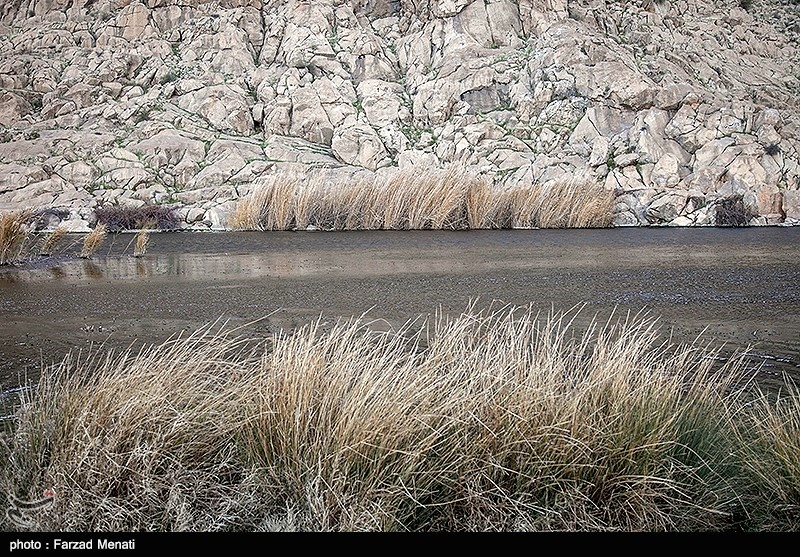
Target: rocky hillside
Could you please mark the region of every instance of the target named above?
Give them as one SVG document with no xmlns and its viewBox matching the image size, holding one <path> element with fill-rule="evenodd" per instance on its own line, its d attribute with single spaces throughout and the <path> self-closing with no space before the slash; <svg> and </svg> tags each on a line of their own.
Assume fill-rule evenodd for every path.
<svg viewBox="0 0 800 557">
<path fill-rule="evenodd" d="M 49 227 L 64 219 L 74 231 L 92 226 L 96 208 L 112 205 L 172 205 L 187 228 L 225 228 L 235 204 L 261 178 L 282 169 L 318 169 L 343 184 L 356 173 L 383 173 L 460 164 L 492 178 L 497 185 L 540 185 L 569 175 L 589 175 L 616 193 L 615 225 L 716 225 L 718 207 L 739 200 L 754 224 L 800 224 L 800 66 L 798 57 L 800 6 L 793 0 L 98 0 L 5 0 L 0 7 L 0 211 L 29 207 L 50 210 Z"/>
</svg>

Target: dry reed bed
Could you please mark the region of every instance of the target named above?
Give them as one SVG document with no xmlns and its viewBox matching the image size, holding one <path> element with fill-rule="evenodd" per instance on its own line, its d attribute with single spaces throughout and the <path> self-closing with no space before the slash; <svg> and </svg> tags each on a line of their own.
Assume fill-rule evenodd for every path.
<svg viewBox="0 0 800 557">
<path fill-rule="evenodd" d="M 2 489 L 21 498 L 34 499 L 47 488 L 55 488 L 55 505 L 33 517 L 41 530 L 277 530 L 349 531 L 424 530 L 669 530 L 798 529 L 800 399 L 794 390 L 779 401 L 746 387 L 750 372 L 736 359 L 719 366 L 716 353 L 699 344 L 675 346 L 662 343 L 654 319 L 632 316 L 579 328 L 571 324 L 577 312 L 535 314 L 524 308 L 478 309 L 473 305 L 460 315 L 409 323 L 399 331 L 380 332 L 364 317 L 326 327 L 322 321 L 256 341 L 217 324 L 137 353 L 69 357 L 45 371 L 37 388 L 24 398 L 4 446 Z"/>
<path fill-rule="evenodd" d="M 405 171 L 392 173 L 380 178 L 358 178 L 347 184 L 327 180 L 320 174 L 297 174 L 281 172 L 256 181 L 250 194 L 241 198 L 231 219 L 233 229 L 270 231 L 314 228 L 326 230 L 487 229 L 514 228 L 573 228 L 608 227 L 612 225 L 615 194 L 588 178 L 580 177 L 527 187 L 502 188 L 494 186 L 485 178 L 474 175 L 463 169 L 454 167 L 440 170 L 427 170 L 416 173 Z"/>
</svg>

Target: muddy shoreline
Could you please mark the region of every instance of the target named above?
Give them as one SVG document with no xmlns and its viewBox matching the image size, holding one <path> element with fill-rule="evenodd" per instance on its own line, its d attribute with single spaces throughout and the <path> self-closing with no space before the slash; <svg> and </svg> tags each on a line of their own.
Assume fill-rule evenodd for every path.
<svg viewBox="0 0 800 557">
<path fill-rule="evenodd" d="M 218 319 L 236 326 L 260 320 L 246 329 L 248 334 L 259 336 L 305 324 L 319 317 L 329 321 L 364 314 L 389 326 L 399 326 L 411 319 L 464 311 L 476 299 L 479 306 L 509 304 L 548 312 L 583 305 L 579 320 L 644 311 L 659 319 L 662 331 L 681 343 L 698 337 L 737 350 L 751 347 L 754 360 L 763 363 L 761 379 L 774 383 L 783 371 L 800 377 L 800 229 L 794 228 L 537 230 L 479 231 L 200 233 L 177 232 L 154 234 L 148 252 L 141 258 L 131 257 L 130 234 L 115 234 L 92 260 L 79 260 L 70 253 L 25 265 L 0 268 L 0 384 L 4 390 L 35 380 L 42 366 L 62 358 L 68 351 L 131 347 L 160 342 L 182 331 L 190 331 Z"/>
</svg>

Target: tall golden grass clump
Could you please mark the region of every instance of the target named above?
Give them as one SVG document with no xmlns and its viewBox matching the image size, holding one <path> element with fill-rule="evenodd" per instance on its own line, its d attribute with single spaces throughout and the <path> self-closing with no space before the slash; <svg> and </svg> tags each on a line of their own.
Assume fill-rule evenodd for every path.
<svg viewBox="0 0 800 557">
<path fill-rule="evenodd" d="M 746 390 L 753 373 L 737 358 L 721 362 L 719 352 L 699 343 L 675 346 L 664 341 L 654 320 L 645 315 L 579 321 L 579 311 L 538 313 L 529 308 L 471 306 L 461 315 L 441 315 L 386 332 L 363 317 L 326 326 L 321 320 L 263 339 L 247 339 L 211 326 L 136 353 L 67 359 L 45 370 L 37 388 L 25 395 L 4 449 L 0 479 L 4 491 L 24 499 L 49 488 L 66 495 L 38 517 L 40 530 L 142 530 L 487 531 L 683 531 L 796 530 L 800 399 L 795 389 L 776 402 Z"/>
<path fill-rule="evenodd" d="M 103 243 L 107 235 L 107 226 L 102 223 L 98 223 L 93 230 L 84 237 L 82 248 L 79 254 L 80 258 L 88 259 L 91 258 Z"/>
<path fill-rule="evenodd" d="M 230 218 L 230 224 L 233 229 L 240 230 L 261 230 L 261 214 L 262 208 L 265 203 L 265 198 L 268 198 L 270 192 L 263 188 L 258 188 L 253 190 L 250 194 L 243 197 L 238 200 L 235 211 Z"/>
<path fill-rule="evenodd" d="M 507 191 L 510 213 L 509 217 L 514 228 L 604 228 L 612 225 L 615 199 L 614 192 L 605 188 L 590 177 L 577 176 L 572 178 L 555 180 L 551 182 L 524 187 L 517 186 Z"/>
<path fill-rule="evenodd" d="M 590 179 L 578 177 L 570 180 L 558 180 L 541 188 L 536 200 L 536 223 L 541 228 L 572 228 L 605 227 L 610 226 L 614 207 L 614 193 Z"/>
<path fill-rule="evenodd" d="M 509 217 L 510 203 L 510 197 L 507 192 L 502 191 L 485 179 L 470 184 L 467 190 L 465 202 L 468 229 L 502 229 L 510 227 Z"/>
<path fill-rule="evenodd" d="M 454 166 L 448 169 L 431 169 L 415 172 L 397 171 L 378 182 L 378 201 L 377 206 L 382 208 L 384 219 L 381 227 L 385 229 L 403 229 L 410 230 L 433 229 L 453 229 L 464 228 L 464 201 L 472 176 Z"/>
<path fill-rule="evenodd" d="M 309 195 L 314 197 L 313 203 L 314 211 L 308 215 L 307 225 L 317 229 L 332 230 L 345 230 L 349 223 L 355 229 L 359 228 L 358 223 L 352 221 L 352 216 L 361 214 L 363 197 L 358 194 L 363 191 L 362 182 L 359 181 L 345 187 L 322 176 L 318 175 L 300 182 Z M 296 216 L 295 224 L 299 228 L 299 221 Z"/>
<path fill-rule="evenodd" d="M 295 179 L 298 186 L 294 194 L 294 225 L 300 230 L 304 230 L 309 227 L 319 211 L 320 199 L 319 191 L 322 186 L 320 177 L 316 176 L 312 176 L 303 181 L 298 177 Z"/>
<path fill-rule="evenodd" d="M 19 260 L 23 255 L 30 232 L 29 220 L 32 214 L 31 210 L 22 210 L 20 211 L 13 211 L 0 214 L 0 265 L 6 265 Z"/>
<path fill-rule="evenodd" d="M 752 406 L 752 412 L 748 412 L 742 427 L 737 429 L 739 436 L 738 440 L 743 454 L 743 466 L 753 478 L 752 493 L 753 498 L 762 497 L 761 504 L 749 509 L 754 521 L 760 523 L 765 531 L 784 530 L 787 522 L 792 525 L 791 530 L 795 532 L 800 531 L 800 390 L 790 378 L 785 378 L 786 390 L 777 394 L 758 391 Z"/>
<path fill-rule="evenodd" d="M 170 531 L 236 529 L 240 516 L 246 513 L 249 493 L 235 491 L 248 471 L 240 464 L 235 439 L 237 429 L 241 428 L 243 396 L 251 394 L 246 387 L 253 366 L 239 340 L 210 326 L 138 352 L 73 354 L 48 370 L 22 405 L 14 433 L 17 444 L 4 468 L 4 486 L 23 500 L 37 500 L 45 486 L 56 489 L 55 506 L 36 515 L 37 527 L 69 530 L 116 531 L 142 528 L 153 531 Z"/>
<path fill-rule="evenodd" d="M 465 227 L 465 197 L 474 177 L 465 171 L 454 168 L 441 170 L 433 169 L 420 172 L 395 172 L 380 178 L 357 176 L 348 184 L 340 183 L 313 173 L 306 175 L 288 172 L 280 172 L 256 182 L 251 193 L 240 200 L 231 222 L 233 228 L 247 230 L 275 230 L 304 229 L 310 226 L 326 230 L 429 229 L 452 229 Z"/>
<path fill-rule="evenodd" d="M 370 177 L 360 175 L 347 184 L 325 179 L 320 174 L 280 172 L 261 179 L 254 184 L 250 194 L 240 199 L 231 223 L 233 228 L 244 230 L 278 230 L 305 229 L 311 226 L 326 230 L 378 230 L 540 228 L 608 227 L 612 223 L 615 195 L 589 177 L 577 177 L 539 185 L 506 187 L 492 183 L 487 177 L 474 174 L 459 165 L 441 169 L 400 170 Z"/>
<path fill-rule="evenodd" d="M 47 234 L 39 251 L 39 255 L 44 257 L 51 256 L 55 251 L 58 246 L 62 243 L 68 232 L 68 230 L 64 225 L 60 225 L 51 232 Z"/>
<path fill-rule="evenodd" d="M 256 182 L 250 195 L 239 201 L 231 221 L 233 228 L 245 230 L 289 230 L 292 224 L 295 193 L 300 183 L 296 174 L 285 172 L 279 172 Z"/>
</svg>

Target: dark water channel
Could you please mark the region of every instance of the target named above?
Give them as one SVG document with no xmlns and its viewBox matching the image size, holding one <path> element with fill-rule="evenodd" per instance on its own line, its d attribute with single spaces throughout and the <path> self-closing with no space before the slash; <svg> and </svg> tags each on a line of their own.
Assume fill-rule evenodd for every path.
<svg viewBox="0 0 800 557">
<path fill-rule="evenodd" d="M 42 365 L 61 359 L 68 351 L 95 348 L 101 343 L 114 348 L 158 342 L 180 331 L 191 330 L 222 317 L 235 326 L 269 316 L 250 328 L 255 335 L 307 323 L 321 315 L 331 319 L 364 314 L 394 325 L 441 310 L 451 313 L 462 312 L 475 298 L 485 305 L 492 301 L 547 310 L 567 310 L 578 304 L 586 304 L 580 316 L 644 310 L 659 318 L 662 330 L 679 340 L 691 340 L 703 331 L 702 338 L 735 350 L 748 348 L 764 382 L 777 381 L 783 371 L 800 378 L 800 227 L 761 228 L 550 230 L 475 231 L 204 233 L 180 232 L 153 234 L 148 252 L 141 258 L 132 257 L 131 234 L 112 235 L 94 258 L 84 261 L 72 255 L 44 259 L 25 266 L 0 267 L 0 388 L 5 391 L 35 380 Z"/>
</svg>

